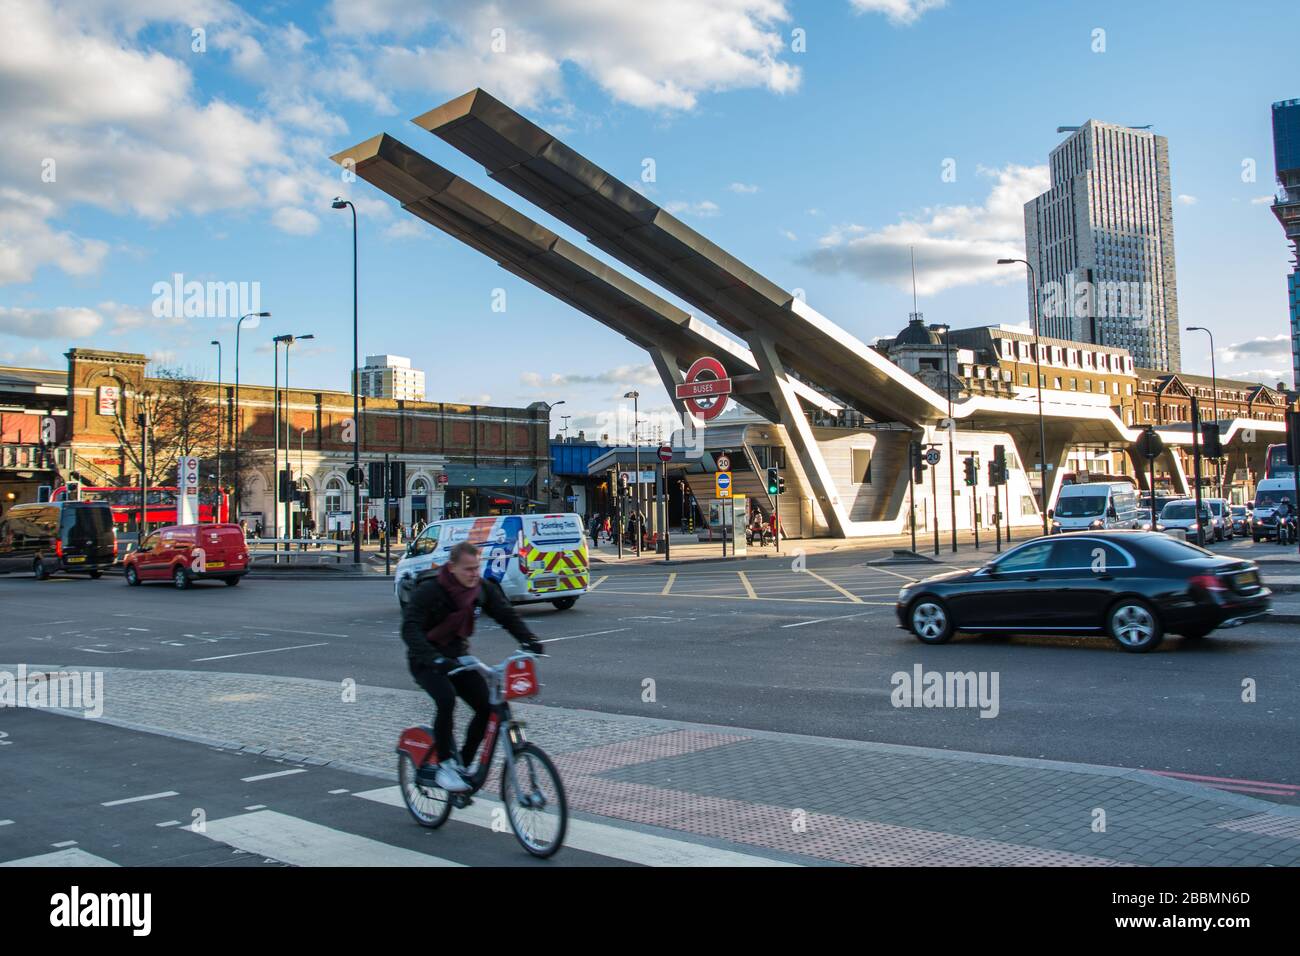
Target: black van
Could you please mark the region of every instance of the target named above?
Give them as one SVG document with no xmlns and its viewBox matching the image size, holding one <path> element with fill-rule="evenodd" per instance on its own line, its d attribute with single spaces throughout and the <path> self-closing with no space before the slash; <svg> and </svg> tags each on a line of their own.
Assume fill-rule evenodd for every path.
<svg viewBox="0 0 1300 956">
<path fill-rule="evenodd" d="M 96 579 L 116 561 L 117 548 L 111 508 L 105 502 L 61 502 L 14 505 L 0 517 L 0 573 L 33 571 L 37 579 L 43 580 L 58 572 L 86 573 Z"/>
</svg>

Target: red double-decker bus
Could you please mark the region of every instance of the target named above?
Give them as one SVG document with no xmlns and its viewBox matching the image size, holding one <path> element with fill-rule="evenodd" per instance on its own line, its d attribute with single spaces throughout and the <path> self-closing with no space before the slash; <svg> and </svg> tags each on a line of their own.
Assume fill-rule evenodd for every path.
<svg viewBox="0 0 1300 956">
<path fill-rule="evenodd" d="M 1266 450 L 1265 478 L 1292 477 L 1295 473 L 1295 466 L 1287 464 L 1287 451 L 1286 444 L 1270 444 Z"/>
<path fill-rule="evenodd" d="M 117 530 L 135 529 L 139 520 L 141 492 L 139 487 L 104 487 L 82 486 L 79 491 L 79 500 L 104 502 L 110 505 Z M 146 523 L 153 527 L 177 524 L 177 488 L 173 486 L 152 487 L 148 489 L 146 505 Z M 208 491 L 199 494 L 199 519 L 201 523 L 225 522 L 229 521 L 229 495 L 224 492 Z M 53 490 L 52 500 L 59 501 L 66 497 L 66 486 L 59 486 Z"/>
</svg>

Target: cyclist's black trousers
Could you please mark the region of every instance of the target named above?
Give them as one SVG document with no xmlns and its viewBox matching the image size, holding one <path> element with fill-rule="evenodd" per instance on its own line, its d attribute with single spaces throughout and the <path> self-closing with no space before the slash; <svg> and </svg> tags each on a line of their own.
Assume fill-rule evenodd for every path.
<svg viewBox="0 0 1300 956">
<path fill-rule="evenodd" d="M 434 738 L 437 757 L 441 763 L 451 755 L 454 743 L 453 712 L 457 695 L 473 709 L 474 715 L 468 726 L 464 746 L 460 752 L 461 763 L 465 768 L 471 764 L 485 733 L 490 711 L 490 703 L 487 685 L 482 675 L 475 671 L 466 671 L 449 677 L 442 668 L 411 664 L 410 670 L 417 683 L 432 697 L 436 705 L 436 715 L 434 723 Z"/>
</svg>

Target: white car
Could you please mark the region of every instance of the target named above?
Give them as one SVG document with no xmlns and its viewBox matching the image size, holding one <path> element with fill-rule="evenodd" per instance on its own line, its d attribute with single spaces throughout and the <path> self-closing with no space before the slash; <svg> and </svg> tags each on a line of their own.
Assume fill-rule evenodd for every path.
<svg viewBox="0 0 1300 956">
<path fill-rule="evenodd" d="M 1214 540 L 1213 519 L 1209 505 L 1203 501 L 1199 521 L 1194 499 L 1180 499 L 1167 503 L 1159 516 L 1159 524 L 1163 526 L 1166 533 L 1184 537 L 1188 541 L 1196 542 L 1198 530 L 1203 529 L 1206 542 Z"/>
</svg>

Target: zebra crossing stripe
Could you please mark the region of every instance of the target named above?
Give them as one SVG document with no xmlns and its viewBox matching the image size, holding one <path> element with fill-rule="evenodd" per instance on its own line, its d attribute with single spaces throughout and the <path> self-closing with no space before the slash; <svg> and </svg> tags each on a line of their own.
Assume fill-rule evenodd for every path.
<svg viewBox="0 0 1300 956">
<path fill-rule="evenodd" d="M 570 817 L 564 843 L 565 847 L 628 862 L 651 866 L 702 867 L 777 867 L 798 865 L 763 857 L 647 833 L 637 830 Z M 491 829 L 495 822 L 498 827 L 505 821 L 503 804 L 477 795 L 470 807 L 453 811 L 451 820 Z M 391 806 L 406 809 L 398 786 L 358 792 L 354 796 Z"/>
<path fill-rule="evenodd" d="M 263 810 L 208 822 L 203 835 L 214 841 L 295 866 L 364 867 L 376 866 L 395 867 L 458 867 L 463 865 L 443 858 L 395 846 L 270 810 Z"/>
<path fill-rule="evenodd" d="M 118 864 L 78 848 L 67 848 L 58 851 L 25 858 L 0 862 L 0 867 L 116 867 Z"/>
</svg>

